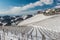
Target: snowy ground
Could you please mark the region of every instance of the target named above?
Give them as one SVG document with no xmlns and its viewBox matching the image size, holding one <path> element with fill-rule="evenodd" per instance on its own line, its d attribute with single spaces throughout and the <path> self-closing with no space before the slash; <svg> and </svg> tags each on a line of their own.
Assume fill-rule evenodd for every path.
<svg viewBox="0 0 60 40">
<path fill-rule="evenodd" d="M 28 19 L 23 21 L 24 22 L 19 23 L 18 26 L 24 25 L 36 22 L 47 19 L 52 17 L 56 15 L 50 16 L 46 16 L 42 14 L 38 14 Z"/>
<path fill-rule="evenodd" d="M 60 21 L 59 20 L 60 20 L 60 15 L 57 16 L 54 16 L 54 17 L 53 16 L 49 16 L 48 17 L 40 14 L 33 17 L 31 19 L 28 19 L 27 20 L 21 23 L 21 24 L 25 24 L 25 23 L 29 25 L 22 26 L 22 27 L 18 27 L 17 25 L 16 27 L 12 27 L 12 26 L 8 27 L 7 26 L 4 27 L 5 30 L 8 29 L 8 31 L 5 32 L 5 31 L 4 32 L 1 30 L 1 26 L 0 29 L 1 31 L 0 31 L 1 40 L 45 40 L 46 39 L 46 40 L 60 40 L 60 39 L 58 39 L 60 37 L 59 35 L 60 35 Z M 44 18 L 45 20 L 43 20 Z M 43 21 L 41 21 L 42 19 Z M 32 20 L 32 19 L 34 19 Z M 35 21 L 37 21 L 35 22 Z M 30 23 L 32 23 L 30 24 Z M 27 26 L 29 26 L 27 27 Z M 52 29 L 50 30 L 50 29 Z M 41 16 L 41 17 L 40 17 Z M 41 18 L 41 19 L 40 18 Z M 49 18 L 49 19 L 48 19 Z M 35 20 L 36 19 L 36 20 Z M 30 20 L 30 21 L 29 20 Z M 33 20 L 34 20 L 34 21 Z M 29 22 L 28 21 L 29 21 Z M 20 25 L 20 24 L 19 25 Z M 54 29 L 55 29 L 55 30 Z M 54 30 L 54 31 L 53 31 Z M 19 32 L 20 31 L 20 32 Z"/>
<path fill-rule="evenodd" d="M 33 32 L 32 29 L 28 32 L 29 33 L 24 35 L 20 34 L 16 35 L 9 32 L 8 31 L 8 35 L 5 31 L 5 33 L 2 31 L 0 31 L 1 40 L 20 40 L 18 39 L 23 40 L 42 40 L 42 36 L 40 32 L 39 33 L 38 29 L 34 28 Z M 49 37 L 46 36 L 47 39 L 45 40 L 50 40 Z M 30 35 L 31 30 L 32 32 Z M 28 37 L 28 35 L 29 35 L 29 36 Z"/>
</svg>

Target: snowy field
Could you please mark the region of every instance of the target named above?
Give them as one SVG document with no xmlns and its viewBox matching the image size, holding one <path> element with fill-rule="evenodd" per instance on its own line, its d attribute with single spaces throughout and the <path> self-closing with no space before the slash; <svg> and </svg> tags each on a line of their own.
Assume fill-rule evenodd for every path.
<svg viewBox="0 0 60 40">
<path fill-rule="evenodd" d="M 44 20 L 52 17 L 56 15 L 50 16 L 46 16 L 42 14 L 38 14 L 30 18 L 25 20 L 17 25 L 19 26 L 23 25 L 21 26 L 25 25 L 36 22 Z"/>
<path fill-rule="evenodd" d="M 44 39 L 42 37 L 42 35 L 39 31 L 38 29 L 34 28 L 35 29 L 32 28 L 28 33 L 24 34 L 20 33 L 17 35 L 14 34 L 10 32 L 6 33 L 7 32 L 0 31 L 0 33 L 1 39 L 0 40 L 40 40 Z M 46 36 L 45 35 L 46 39 L 46 40 L 50 40 L 50 38 Z"/>
<path fill-rule="evenodd" d="M 0 26 L 0 29 L 1 31 L 0 31 L 0 40 L 60 40 L 60 21 L 59 21 L 60 20 L 60 15 L 50 16 L 48 18 L 47 17 L 44 18 L 44 17 L 41 17 L 42 19 L 40 19 L 40 21 L 38 20 L 37 19 L 35 20 L 35 17 L 41 16 L 39 15 L 37 16 L 37 15 L 33 17 L 36 22 L 33 22 L 31 21 L 31 22 L 27 22 L 27 21 L 25 21 L 21 23 L 24 23 L 27 22 L 26 24 L 28 23 L 28 25 L 25 25 L 25 26 L 4 26 L 4 27 L 2 27 Z M 2 29 L 5 29 L 2 31 Z M 42 19 L 44 19 L 43 21 Z M 31 19 L 32 20 L 32 18 Z M 38 19 L 39 19 L 39 18 Z M 28 19 L 29 20 L 29 19 Z M 37 20 L 37 21 L 36 20 Z M 31 23 L 32 22 L 32 23 Z"/>
</svg>

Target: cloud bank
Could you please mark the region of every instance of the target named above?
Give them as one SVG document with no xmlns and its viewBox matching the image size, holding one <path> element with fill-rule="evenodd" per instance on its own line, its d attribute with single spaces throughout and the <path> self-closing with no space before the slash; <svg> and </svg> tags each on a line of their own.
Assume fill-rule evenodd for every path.
<svg viewBox="0 0 60 40">
<path fill-rule="evenodd" d="M 16 14 L 21 12 L 25 10 L 27 10 L 31 8 L 33 8 L 37 6 L 43 6 L 45 3 L 45 5 L 49 5 L 53 3 L 53 0 L 42 0 L 38 1 L 34 2 L 36 3 L 31 3 L 22 7 L 13 7 L 6 11 L 0 11 L 0 14 Z"/>
</svg>

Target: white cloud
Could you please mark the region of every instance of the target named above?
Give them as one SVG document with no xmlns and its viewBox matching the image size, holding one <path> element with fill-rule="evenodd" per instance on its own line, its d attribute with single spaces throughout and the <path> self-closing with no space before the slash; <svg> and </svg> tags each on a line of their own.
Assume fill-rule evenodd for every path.
<svg viewBox="0 0 60 40">
<path fill-rule="evenodd" d="M 38 1 L 34 3 L 30 3 L 30 4 L 23 7 L 21 8 L 24 10 L 28 10 L 26 9 L 37 7 L 35 6 L 40 6 L 44 5 L 40 3 L 42 2 Z"/>
<path fill-rule="evenodd" d="M 53 8 L 60 8 L 60 5 L 56 6 Z"/>
<path fill-rule="evenodd" d="M 33 8 L 37 6 L 43 6 L 45 3 L 47 5 L 52 4 L 54 2 L 51 0 L 41 0 L 39 1 L 34 2 L 36 3 L 31 3 L 22 7 L 13 7 L 10 9 L 6 11 L 0 11 L 0 14 L 10 14 L 8 13 L 13 14 L 20 13 L 22 11 L 27 10 L 31 8 Z M 43 4 L 43 3 L 44 3 L 44 4 Z"/>
<path fill-rule="evenodd" d="M 53 2 L 53 0 L 39 0 L 42 2 L 47 5 L 50 4 L 54 3 Z"/>
</svg>

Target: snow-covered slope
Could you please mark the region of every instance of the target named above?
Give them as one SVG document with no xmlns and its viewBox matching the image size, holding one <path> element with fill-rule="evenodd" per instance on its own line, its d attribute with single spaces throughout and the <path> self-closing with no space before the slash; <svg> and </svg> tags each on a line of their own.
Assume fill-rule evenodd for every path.
<svg viewBox="0 0 60 40">
<path fill-rule="evenodd" d="M 19 26 L 26 25 L 26 24 L 33 23 L 39 21 L 52 17 L 53 16 L 46 16 L 42 14 L 38 14 L 30 18 L 25 20 L 17 25 Z"/>
<path fill-rule="evenodd" d="M 29 24 L 28 26 L 40 27 L 41 29 L 52 30 L 50 31 L 60 32 L 60 14 L 58 15 L 57 15 L 48 19 L 46 19 L 42 21 L 37 22 Z"/>
</svg>

